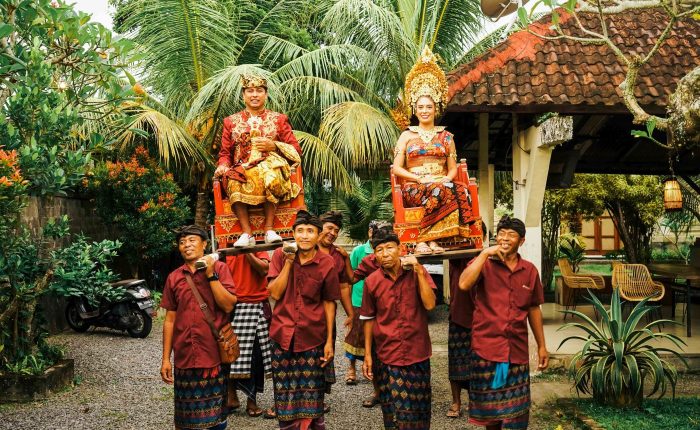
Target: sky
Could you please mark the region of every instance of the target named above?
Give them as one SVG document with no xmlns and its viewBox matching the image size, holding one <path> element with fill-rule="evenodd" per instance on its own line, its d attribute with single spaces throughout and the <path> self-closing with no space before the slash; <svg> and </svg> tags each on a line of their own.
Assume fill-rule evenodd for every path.
<svg viewBox="0 0 700 430">
<path fill-rule="evenodd" d="M 98 22 L 111 29 L 112 27 L 112 20 L 109 11 L 107 0 L 72 0 L 75 4 L 76 9 L 87 13 L 92 14 L 92 20 Z"/>
</svg>

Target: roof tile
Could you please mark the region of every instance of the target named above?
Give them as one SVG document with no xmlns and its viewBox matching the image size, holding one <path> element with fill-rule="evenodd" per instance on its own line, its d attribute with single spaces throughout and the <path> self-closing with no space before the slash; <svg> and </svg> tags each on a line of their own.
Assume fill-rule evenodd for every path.
<svg viewBox="0 0 700 430">
<path fill-rule="evenodd" d="M 610 48 L 604 45 L 583 44 L 565 39 L 547 40 L 524 30 L 512 34 L 504 41 L 470 63 L 462 65 L 448 75 L 450 106 L 479 105 L 483 106 L 548 104 L 623 105 L 618 86 L 625 79 L 625 71 Z M 641 104 L 665 107 L 669 96 L 675 88 L 679 79 L 694 68 L 700 66 L 700 44 L 696 43 L 700 28 L 700 21 L 689 18 L 676 22 L 669 37 L 647 64 L 641 68 L 635 90 Z M 629 9 L 619 14 L 607 16 L 608 32 L 623 52 L 646 55 L 664 29 L 669 17 L 659 9 Z M 566 34 L 582 35 L 570 13 L 560 10 L 560 25 Z M 552 35 L 550 16 L 546 16 L 529 26 L 530 31 L 543 35 Z M 595 14 L 579 13 L 580 20 L 591 29 L 601 31 Z"/>
</svg>

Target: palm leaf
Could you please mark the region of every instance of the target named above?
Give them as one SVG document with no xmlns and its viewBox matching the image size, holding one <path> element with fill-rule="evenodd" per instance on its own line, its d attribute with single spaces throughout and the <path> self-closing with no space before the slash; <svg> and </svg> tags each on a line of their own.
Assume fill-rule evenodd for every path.
<svg viewBox="0 0 700 430">
<path fill-rule="evenodd" d="M 348 171 L 343 163 L 325 142 L 314 135 L 304 132 L 295 130 L 294 133 L 299 141 L 302 148 L 302 166 L 305 177 L 316 183 L 322 183 L 326 180 L 330 181 L 333 188 L 341 192 L 347 193 L 352 191 L 352 182 Z"/>
<path fill-rule="evenodd" d="M 134 29 L 130 36 L 140 47 L 143 57 L 139 68 L 145 72 L 145 84 L 161 96 L 168 108 L 174 112 L 176 117 L 181 118 L 185 116 L 191 101 L 197 93 L 205 84 L 213 72 L 221 69 L 230 64 L 236 53 L 240 48 L 240 38 L 237 32 L 238 26 L 234 20 L 237 15 L 234 11 L 238 2 L 231 0 L 134 0 L 134 13 L 127 18 L 126 27 Z"/>
<path fill-rule="evenodd" d="M 398 129 L 391 119 L 384 113 L 365 103 L 357 102 L 345 102 L 333 106 L 325 111 L 319 131 L 319 138 L 326 142 L 330 142 L 330 148 L 336 153 L 343 164 L 351 168 L 367 168 L 374 169 L 380 167 L 381 163 L 389 160 L 398 137 Z"/>
<path fill-rule="evenodd" d="M 168 115 L 152 107 L 142 104 L 133 104 L 129 110 L 131 117 L 129 128 L 118 135 L 115 148 L 122 151 L 135 145 L 144 133 L 151 134 L 154 138 L 160 158 L 168 168 L 173 162 L 177 167 L 194 161 L 207 161 L 211 164 L 211 160 L 198 142 L 197 143 L 182 124 L 174 120 Z"/>
</svg>

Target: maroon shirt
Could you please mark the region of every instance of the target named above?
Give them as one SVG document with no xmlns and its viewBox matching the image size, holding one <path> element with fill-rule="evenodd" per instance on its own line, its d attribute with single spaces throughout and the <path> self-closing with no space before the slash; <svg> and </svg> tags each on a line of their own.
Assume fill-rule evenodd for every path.
<svg viewBox="0 0 700 430">
<path fill-rule="evenodd" d="M 466 267 L 469 260 L 450 260 L 449 274 L 450 282 L 450 293 L 449 316 L 449 320 L 453 323 L 465 328 L 471 328 L 473 319 L 474 304 L 472 295 L 474 290 L 466 291 L 460 290 L 458 286 L 460 275 Z"/>
<path fill-rule="evenodd" d="M 420 362 L 430 358 L 432 352 L 430 339 L 428 331 L 428 315 L 420 296 L 417 275 L 413 270 L 405 271 L 401 269 L 399 276 L 395 281 L 382 269 L 373 272 L 365 281 L 362 303 L 360 314 L 362 319 L 375 319 L 373 326 L 373 334 L 377 357 L 384 363 L 396 366 L 405 366 Z M 434 282 L 427 271 L 423 270 L 431 288 L 436 289 Z"/>
<path fill-rule="evenodd" d="M 376 270 L 381 268 L 380 264 L 377 262 L 375 254 L 371 254 L 364 257 L 361 261 L 358 267 L 353 272 L 356 282 L 366 279 L 370 275 Z"/>
<path fill-rule="evenodd" d="M 217 342 L 193 293 L 185 277 L 185 273 L 190 271 L 186 264 L 170 273 L 166 281 L 160 306 L 167 310 L 177 312 L 174 325 L 173 336 L 174 366 L 179 369 L 200 368 L 210 368 L 220 365 L 220 356 Z M 205 270 L 197 270 L 191 277 L 204 301 L 207 305 L 218 329 L 231 322 L 229 314 L 220 309 L 216 304 Z M 217 261 L 213 267 L 225 289 L 235 295 L 235 287 L 228 267 L 223 262 Z"/>
<path fill-rule="evenodd" d="M 346 257 L 342 255 L 334 245 L 331 245 L 328 255 L 334 260 L 334 265 L 337 272 L 339 276 L 339 283 L 350 283 L 350 280 L 347 275 L 346 268 Z"/>
<path fill-rule="evenodd" d="M 518 264 L 512 272 L 501 260 L 488 259 L 483 266 L 479 279 L 473 288 L 475 306 L 472 330 L 472 348 L 481 357 L 487 360 L 498 362 L 510 362 L 516 364 L 525 364 L 529 362 L 528 351 L 528 312 L 531 307 L 538 306 L 544 302 L 543 289 L 536 266 L 518 256 Z"/>
<path fill-rule="evenodd" d="M 327 328 L 323 301 L 334 301 L 340 299 L 340 291 L 338 277 L 334 264 L 333 258 L 323 252 L 317 251 L 313 259 L 305 264 L 300 264 L 298 256 L 294 260 L 286 290 L 280 300 L 275 305 L 270 326 L 270 337 L 280 345 L 283 350 L 295 352 L 303 352 L 325 344 L 327 337 Z M 275 279 L 283 269 L 285 257 L 282 249 L 278 247 L 273 254 L 267 277 L 269 282 Z"/>
</svg>

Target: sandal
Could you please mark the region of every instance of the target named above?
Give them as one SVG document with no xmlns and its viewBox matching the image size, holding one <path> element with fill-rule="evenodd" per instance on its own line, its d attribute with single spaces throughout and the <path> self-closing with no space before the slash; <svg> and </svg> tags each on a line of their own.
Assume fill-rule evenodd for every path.
<svg viewBox="0 0 700 430">
<path fill-rule="evenodd" d="M 453 408 L 454 406 L 453 404 L 447 412 L 446 415 L 449 418 L 458 418 L 462 416 L 461 408 L 456 410 Z"/>
<path fill-rule="evenodd" d="M 445 252 L 445 249 L 439 246 L 435 241 L 431 241 L 428 245 L 430 249 L 431 249 L 433 254 L 440 254 Z"/>
<path fill-rule="evenodd" d="M 258 417 L 262 415 L 264 411 L 258 407 L 254 407 L 256 408 L 246 408 L 246 412 L 249 417 Z"/>
<path fill-rule="evenodd" d="M 273 419 L 277 418 L 277 415 L 274 409 L 272 408 L 268 408 L 264 413 L 263 418 L 266 419 Z"/>
<path fill-rule="evenodd" d="M 380 403 L 379 398 L 376 396 L 371 396 L 367 398 L 362 402 L 362 406 L 366 408 L 372 408 Z"/>
<path fill-rule="evenodd" d="M 415 252 L 414 250 L 415 255 L 429 255 L 433 253 L 433 249 L 430 248 L 425 242 L 421 242 L 416 245 Z"/>
</svg>

